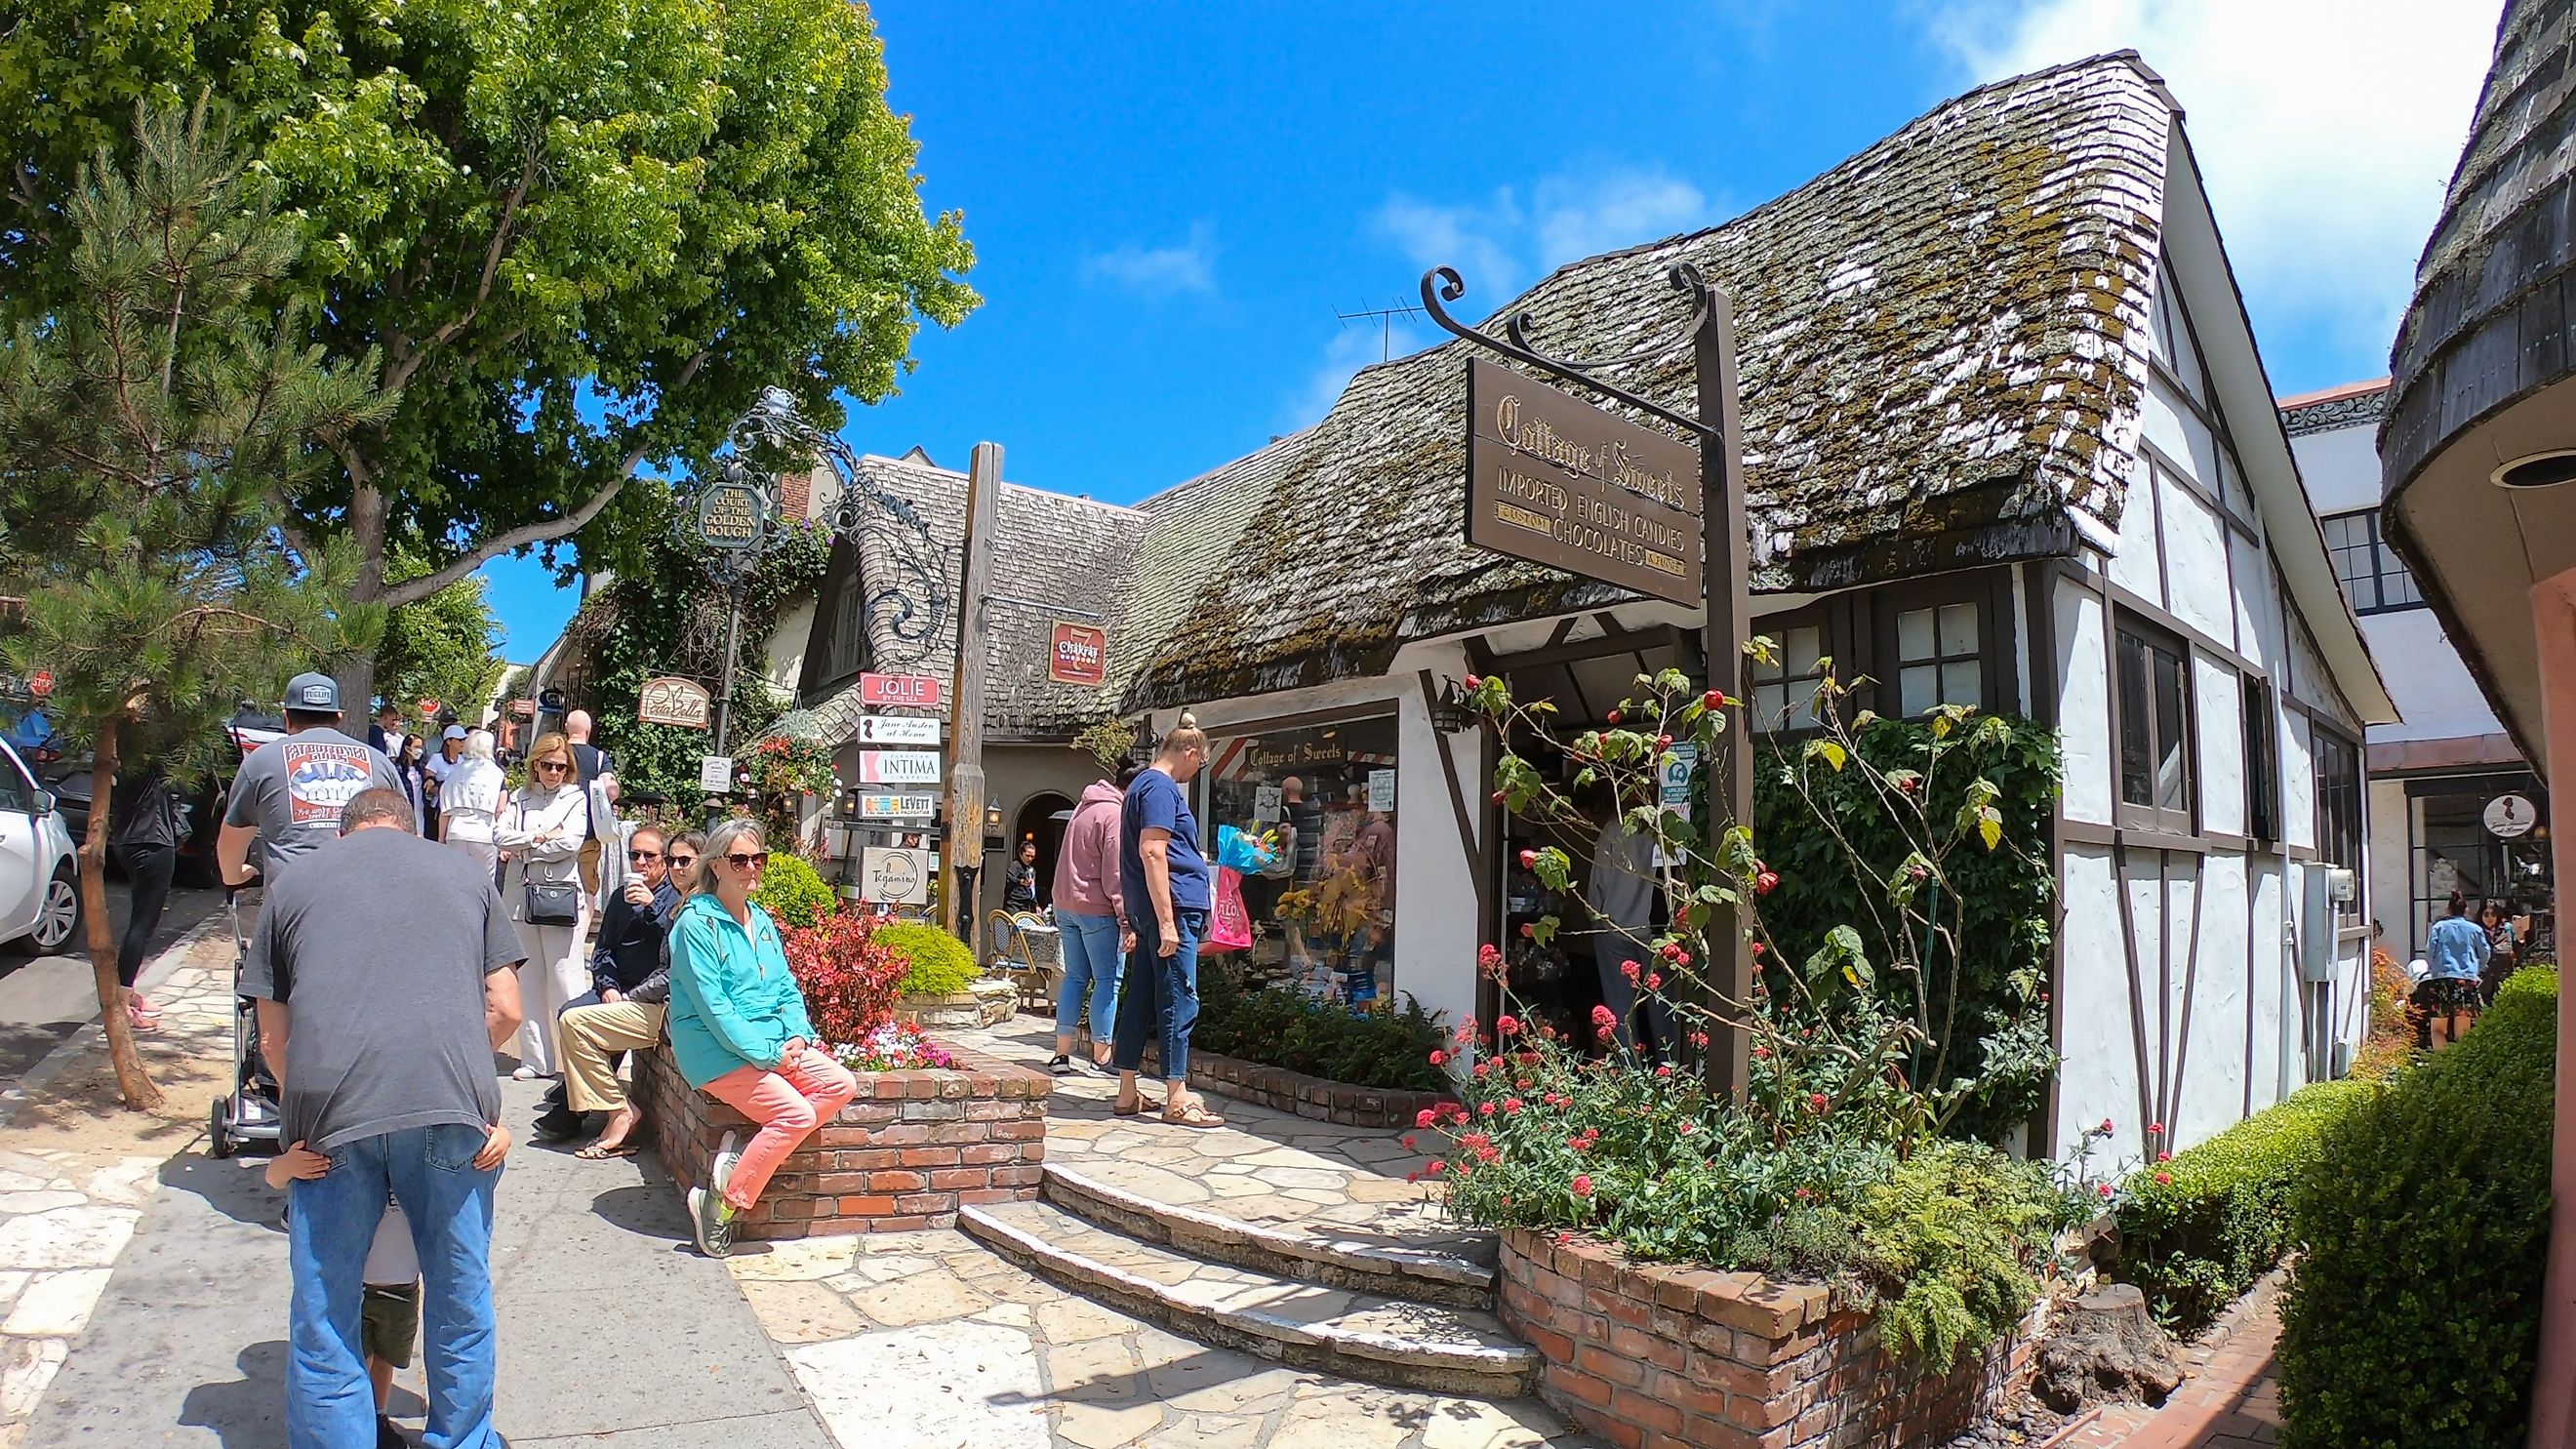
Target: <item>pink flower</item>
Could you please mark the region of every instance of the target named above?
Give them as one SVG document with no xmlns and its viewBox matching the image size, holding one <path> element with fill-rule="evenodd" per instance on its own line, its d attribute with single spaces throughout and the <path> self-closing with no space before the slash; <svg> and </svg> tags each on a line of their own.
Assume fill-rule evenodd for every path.
<svg viewBox="0 0 2576 1449">
<path fill-rule="evenodd" d="M 1507 1013 L 1497 1017 L 1496 1028 L 1498 1033 L 1505 1036 L 1517 1035 L 1522 1026 L 1516 1017 Z"/>
<path fill-rule="evenodd" d="M 1438 1115 L 1435 1109 L 1426 1108 L 1418 1112 L 1416 1118 L 1416 1124 L 1418 1128 L 1428 1129 L 1434 1127 L 1438 1119 Z"/>
<path fill-rule="evenodd" d="M 1758 959 L 1765 954 L 1765 945 L 1759 941 L 1751 943 L 1750 950 L 1752 956 Z M 1757 982 L 1756 990 L 1761 991 L 1765 989 Z"/>
<path fill-rule="evenodd" d="M 2114 1122 L 2107 1117 L 2101 1124 L 2099 1130 L 2103 1134 L 2108 1135 L 2114 1132 Z"/>
<path fill-rule="evenodd" d="M 1517 1115 L 1523 1110 L 1524 1104 L 1520 1098 L 1516 1097 L 1506 1098 L 1502 1105 L 1503 1111 L 1508 1115 Z"/>
<path fill-rule="evenodd" d="M 1481 687 L 1482 681 L 1480 677 L 1474 674 L 1470 674 L 1465 676 L 1462 682 L 1465 688 L 1473 690 Z"/>
<path fill-rule="evenodd" d="M 2170 1185 L 2172 1181 L 2172 1175 L 2168 1172 L 2160 1171 L 2154 1174 L 2154 1181 L 2161 1186 Z"/>
<path fill-rule="evenodd" d="M 1642 964 L 1634 960 L 1623 961 L 1620 969 L 1623 975 L 1633 983 L 1640 979 L 1643 969 Z"/>
<path fill-rule="evenodd" d="M 2156 1161 L 2161 1162 L 2168 1162 L 2172 1160 L 2173 1154 L 2169 1151 L 2163 1151 L 2158 1153 Z"/>
<path fill-rule="evenodd" d="M 1612 1035 L 1617 1029 L 1618 1018 L 1606 1005 L 1596 1005 L 1593 1009 L 1591 1018 L 1598 1033 L 1604 1037 Z"/>
<path fill-rule="evenodd" d="M 2111 1184 L 2105 1182 L 2097 1186 L 2098 1195 L 2105 1200 L 2114 1196 L 2115 1190 Z"/>
<path fill-rule="evenodd" d="M 1673 1067 L 1669 1064 L 1664 1064 L 1657 1067 L 1655 1074 L 1659 1079 L 1669 1079 L 1673 1074 Z"/>
<path fill-rule="evenodd" d="M 1656 990 L 1660 988 L 1662 979 L 1659 973 L 1650 973 L 1645 977 L 1644 982 L 1645 987 L 1650 990 Z"/>
<path fill-rule="evenodd" d="M 1524 849 L 1519 854 L 1520 865 L 1525 869 L 1533 868 L 1538 858 L 1537 852 L 1533 849 Z"/>
<path fill-rule="evenodd" d="M 1689 1039 L 1694 1047 L 1705 1049 L 1709 1044 L 1710 1040 L 1708 1032 L 1703 1031 L 1694 1031 L 1689 1034 Z"/>
<path fill-rule="evenodd" d="M 2151 1122 L 2146 1131 L 2151 1135 L 2161 1135 L 2164 1131 L 2164 1125 L 2160 1122 Z"/>
<path fill-rule="evenodd" d="M 1780 879 L 1776 873 L 1766 869 L 1756 875 L 1754 885 L 1757 895 L 1767 895 L 1773 892 L 1778 886 Z"/>
<path fill-rule="evenodd" d="M 1489 1101 L 1481 1104 L 1479 1110 L 1480 1115 L 1487 1118 L 1493 1117 L 1498 1110 L 1495 1103 Z"/>
<path fill-rule="evenodd" d="M 1429 1063 L 1435 1066 L 1444 1066 L 1448 1060 L 1448 1053 L 1443 1050 L 1435 1049 L 1429 1053 Z"/>
<path fill-rule="evenodd" d="M 1576 1196 L 1587 1198 L 1592 1195 L 1593 1189 L 1592 1179 L 1586 1174 L 1576 1174 L 1571 1182 L 1571 1187 Z"/>
<path fill-rule="evenodd" d="M 1447 1163 L 1442 1160 L 1435 1159 L 1428 1166 L 1427 1171 L 1434 1176 L 1440 1175 L 1447 1171 Z"/>
<path fill-rule="evenodd" d="M 1697 1129 L 1697 1124 L 1689 1120 L 1683 1120 L 1678 1125 L 1677 1129 L 1680 1134 L 1685 1136 L 1693 1134 Z"/>
<path fill-rule="evenodd" d="M 1771 1049 L 1764 1045 L 1756 1045 L 1752 1050 L 1753 1057 L 1757 1059 L 1768 1059 L 1771 1055 Z M 1704 1038 L 1697 1043 L 1703 1047 L 1706 1043 Z"/>
</svg>

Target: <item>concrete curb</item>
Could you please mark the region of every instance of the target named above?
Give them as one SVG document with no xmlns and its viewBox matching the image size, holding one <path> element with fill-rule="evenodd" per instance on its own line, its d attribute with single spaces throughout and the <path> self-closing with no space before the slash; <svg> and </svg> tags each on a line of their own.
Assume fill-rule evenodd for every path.
<svg viewBox="0 0 2576 1449">
<path fill-rule="evenodd" d="M 0 1129 L 8 1129 L 33 1094 L 69 1069 L 83 1052 L 105 1048 L 105 1032 L 97 1016 L 82 1024 L 26 1072 L 15 1084 L 0 1094 Z M 175 968 L 180 957 L 203 940 L 229 928 L 229 913 L 218 912 L 209 914 L 149 961 L 138 975 L 138 986 L 156 984 Z"/>
</svg>

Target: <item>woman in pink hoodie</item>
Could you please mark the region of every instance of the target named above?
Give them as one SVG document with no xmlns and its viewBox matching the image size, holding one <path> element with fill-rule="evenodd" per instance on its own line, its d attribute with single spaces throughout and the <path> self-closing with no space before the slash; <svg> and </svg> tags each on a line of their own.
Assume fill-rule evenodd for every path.
<svg viewBox="0 0 2576 1449">
<path fill-rule="evenodd" d="M 1083 1012 L 1085 992 L 1089 991 L 1093 1065 L 1104 1068 L 1110 1056 L 1125 951 L 1133 946 L 1120 895 L 1119 836 L 1125 780 L 1095 782 L 1086 789 L 1066 829 L 1055 869 L 1052 895 L 1065 972 L 1058 1003 L 1055 1051 L 1048 1068 L 1056 1075 L 1071 1075 L 1074 1029 Z M 1132 779 L 1133 765 L 1121 774 Z"/>
</svg>

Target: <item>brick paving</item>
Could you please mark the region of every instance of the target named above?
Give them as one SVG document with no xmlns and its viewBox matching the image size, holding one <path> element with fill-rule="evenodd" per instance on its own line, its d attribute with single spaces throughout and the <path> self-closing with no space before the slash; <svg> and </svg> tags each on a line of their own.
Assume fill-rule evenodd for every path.
<svg viewBox="0 0 2576 1449">
<path fill-rule="evenodd" d="M 2060 1442 L 2067 1449 L 2251 1449 L 2280 1443 L 2281 1417 L 2275 1351 L 2281 1328 L 2278 1307 L 2282 1278 L 2277 1273 L 2258 1286 L 2203 1338 L 2183 1352 L 2189 1377 L 2159 1410 L 2117 1405 Z"/>
</svg>

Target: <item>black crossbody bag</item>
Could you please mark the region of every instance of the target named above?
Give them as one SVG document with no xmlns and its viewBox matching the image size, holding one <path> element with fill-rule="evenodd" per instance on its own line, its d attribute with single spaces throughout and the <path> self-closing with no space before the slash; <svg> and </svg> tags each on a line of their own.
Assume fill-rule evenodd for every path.
<svg viewBox="0 0 2576 1449">
<path fill-rule="evenodd" d="M 546 926 L 573 926 L 579 923 L 581 885 L 578 878 L 557 882 L 539 881 L 530 873 L 523 873 L 524 914 L 527 923 Z M 522 832 L 526 826 L 526 807 L 523 799 L 519 804 Z M 527 866 L 534 867 L 532 858 Z"/>
</svg>

